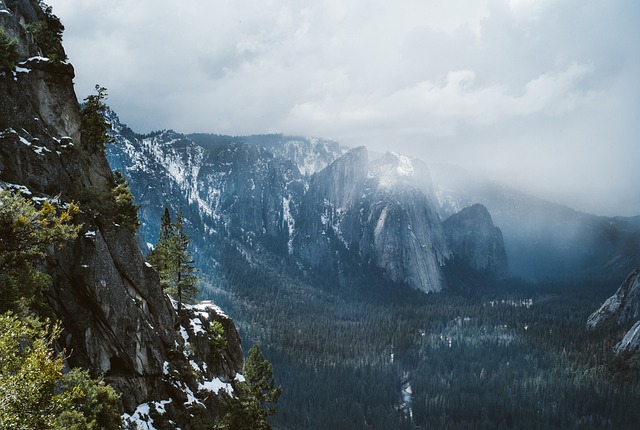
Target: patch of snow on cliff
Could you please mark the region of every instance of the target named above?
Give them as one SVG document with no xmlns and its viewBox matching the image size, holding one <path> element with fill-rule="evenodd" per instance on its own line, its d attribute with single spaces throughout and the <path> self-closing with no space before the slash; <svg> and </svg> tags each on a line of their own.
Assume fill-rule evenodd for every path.
<svg viewBox="0 0 640 430">
<path fill-rule="evenodd" d="M 197 314 L 207 318 L 209 317 L 211 311 L 220 316 L 227 318 L 229 318 L 221 308 L 213 303 L 213 302 L 209 300 L 205 300 L 196 305 L 185 305 L 185 307 L 191 309 L 195 310 Z"/>
<path fill-rule="evenodd" d="M 197 317 L 195 318 L 190 319 L 190 325 L 194 333 L 195 334 L 202 333 L 206 334 L 206 332 L 203 327 L 201 319 Z"/>
<path fill-rule="evenodd" d="M 412 162 L 410 158 L 406 156 L 395 153 L 394 154 L 397 158 L 398 162 L 398 166 L 396 167 L 396 171 L 399 176 L 414 176 L 414 167 Z"/>
<path fill-rule="evenodd" d="M 129 423 L 136 425 L 138 430 L 156 430 L 153 419 L 150 417 L 151 405 L 153 405 L 156 411 L 161 415 L 166 413 L 166 405 L 172 403 L 171 399 L 158 402 L 140 404 L 131 415 L 125 413 L 122 416 L 122 421 L 126 429 Z"/>
<path fill-rule="evenodd" d="M 295 221 L 291 214 L 290 205 L 290 199 L 283 196 L 283 221 L 286 225 L 288 230 L 288 251 L 290 255 L 293 254 L 293 241 L 295 225 Z"/>
<path fill-rule="evenodd" d="M 383 232 L 386 220 L 388 208 L 385 206 L 382 211 L 379 217 L 374 230 L 374 237 L 377 237 Z"/>
<path fill-rule="evenodd" d="M 208 391 L 213 393 L 218 394 L 220 390 L 224 390 L 229 393 L 233 393 L 233 388 L 230 383 L 226 383 L 217 377 L 215 377 L 211 380 L 206 380 L 203 382 L 199 383 L 198 390 L 201 391 Z"/>
</svg>

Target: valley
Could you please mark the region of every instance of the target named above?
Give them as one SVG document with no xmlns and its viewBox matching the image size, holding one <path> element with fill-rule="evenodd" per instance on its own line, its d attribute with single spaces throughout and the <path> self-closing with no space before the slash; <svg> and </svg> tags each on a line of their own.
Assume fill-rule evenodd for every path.
<svg viewBox="0 0 640 430">
<path fill-rule="evenodd" d="M 456 202 L 469 202 L 472 195 L 494 209 L 508 232 L 502 249 L 501 224 L 493 225 L 492 214 L 481 204 L 460 212 L 439 226 L 448 209 L 442 195 L 442 182 L 431 183 L 426 166 L 420 165 L 421 178 L 402 176 L 420 162 L 392 154 L 370 162 L 362 149 L 349 151 L 336 143 L 276 135 L 241 138 L 207 135 L 184 136 L 168 130 L 145 137 L 131 132 L 111 113 L 117 143 L 106 151 L 113 167 L 124 171 L 141 205 L 141 244 L 154 243 L 158 229 L 158 214 L 164 206 L 188 215 L 195 257 L 205 277 L 200 298 L 213 300 L 235 319 L 245 350 L 256 341 L 274 366 L 274 374 L 285 389 L 272 422 L 277 429 L 542 428 L 632 428 L 639 417 L 632 406 L 640 394 L 639 362 L 632 356 L 614 356 L 611 329 L 586 330 L 585 321 L 618 286 L 637 251 L 634 240 L 637 230 L 621 219 L 615 222 L 625 226 L 605 252 L 590 254 L 592 245 L 581 251 L 585 235 L 567 235 L 562 239 L 574 264 L 560 264 L 552 277 L 523 280 L 511 271 L 511 259 L 521 262 L 534 255 L 544 273 L 551 271 L 560 245 L 531 240 L 535 236 L 554 235 L 540 220 L 558 212 L 574 227 L 587 226 L 595 241 L 606 222 L 534 199 L 504 188 L 499 193 L 457 192 Z M 429 279 L 402 267 L 430 259 Z M 430 256 L 413 263 L 405 245 L 413 241 Z M 610 267 L 612 259 L 621 264 L 618 271 L 605 271 L 593 277 L 595 267 Z M 530 207 L 540 208 L 529 222 L 525 216 Z M 517 237 L 512 234 L 518 222 L 523 223 Z M 516 194 L 519 204 L 509 206 Z"/>
</svg>

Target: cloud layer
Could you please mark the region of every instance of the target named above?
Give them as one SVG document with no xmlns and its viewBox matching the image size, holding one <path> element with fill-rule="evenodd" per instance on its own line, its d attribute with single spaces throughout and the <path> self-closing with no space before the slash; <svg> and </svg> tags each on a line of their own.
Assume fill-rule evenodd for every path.
<svg viewBox="0 0 640 430">
<path fill-rule="evenodd" d="M 67 28 L 64 38 L 69 56 L 76 69 L 76 90 L 81 98 L 90 93 L 96 82 L 109 88 L 110 104 L 133 129 L 142 132 L 164 128 L 234 134 L 277 132 L 332 137 L 349 146 L 366 145 L 377 151 L 395 150 L 416 155 L 428 161 L 454 163 L 480 170 L 546 197 L 584 210 L 604 214 L 640 215 L 638 122 L 640 115 L 640 62 L 636 47 L 640 37 L 640 3 L 633 0 L 548 0 L 426 1 L 330 0 L 308 1 L 264 0 L 186 0 L 179 2 L 164 0 L 48 0 Z"/>
</svg>

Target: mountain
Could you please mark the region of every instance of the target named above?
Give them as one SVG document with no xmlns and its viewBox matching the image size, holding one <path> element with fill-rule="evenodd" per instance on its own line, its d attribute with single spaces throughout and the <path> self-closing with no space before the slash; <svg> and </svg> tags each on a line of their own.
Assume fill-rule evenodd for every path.
<svg viewBox="0 0 640 430">
<path fill-rule="evenodd" d="M 483 205 L 476 203 L 452 215 L 444 221 L 443 226 L 450 247 L 455 256 L 471 264 L 472 269 L 502 274 L 506 272 L 508 265 L 507 255 L 504 246 L 502 233 L 500 229 L 494 225 L 488 210 Z"/>
<path fill-rule="evenodd" d="M 561 205 L 537 198 L 500 183 L 488 180 L 458 167 L 447 165 L 430 165 L 437 198 L 437 206 L 440 216 L 444 219 L 466 207 L 479 203 L 487 208 L 495 224 L 502 232 L 505 247 L 509 260 L 509 271 L 511 275 L 534 281 L 549 279 L 592 278 L 608 278 L 620 281 L 620 277 L 634 269 L 640 261 L 640 228 L 638 218 L 604 217 L 583 213 Z"/>
<path fill-rule="evenodd" d="M 143 136 L 137 135 L 121 123 L 113 111 L 108 116 L 116 143 L 108 147 L 107 156 L 113 168 L 121 170 L 128 179 L 140 205 L 143 241 L 153 243 L 157 236 L 160 217 L 165 206 L 182 213 L 191 221 L 190 232 L 200 267 L 216 279 L 224 278 L 224 250 L 231 246 L 255 264 L 262 258 L 283 258 L 288 266 L 302 269 L 303 276 L 322 277 L 332 284 L 347 286 L 374 270 L 391 283 L 403 283 L 419 291 L 436 292 L 447 286 L 443 267 L 452 256 L 436 208 L 436 201 L 427 165 L 418 160 L 391 152 L 371 162 L 364 147 L 347 150 L 333 141 L 277 135 L 235 137 L 212 135 L 181 135 L 169 129 Z M 502 255 L 501 243 L 495 241 L 493 250 Z"/>
<path fill-rule="evenodd" d="M 15 41 L 19 64 L 13 69 L 0 74 L 0 186 L 30 199 L 38 206 L 46 202 L 64 206 L 74 201 L 80 208 L 77 221 L 81 228 L 79 237 L 68 246 L 51 249 L 43 268 L 53 281 L 46 297 L 52 317 L 60 321 L 64 330 L 57 347 L 67 351 L 66 365 L 86 369 L 93 375 L 100 375 L 120 393 L 124 416 L 145 425 L 155 419 L 156 424 L 187 428 L 197 419 L 212 420 L 224 411 L 220 388 L 232 390 L 231 383 L 238 377 L 243 365 L 243 355 L 234 322 L 212 303 L 189 306 L 182 315 L 178 315 L 168 297 L 163 293 L 156 271 L 146 263 L 132 230 L 113 221 L 119 219 L 118 205 L 113 198 L 115 184 L 111 169 L 101 147 L 87 140 L 80 107 L 73 89 L 74 68 L 59 58 L 65 58 L 61 45 L 54 48 L 58 61 L 44 56 L 45 45 L 37 45 L 37 38 L 27 30 L 29 24 L 57 20 L 49 10 L 42 11 L 39 2 L 26 0 L 6 0 L 0 3 L 0 25 L 5 35 Z M 221 322 L 228 344 L 222 351 L 213 351 L 206 329 L 214 321 Z"/>
<path fill-rule="evenodd" d="M 640 269 L 637 269 L 629 274 L 616 293 L 606 300 L 601 307 L 588 317 L 587 326 L 592 329 L 606 324 L 612 324 L 618 327 L 628 327 L 632 325 L 621 340 L 614 347 L 614 352 L 619 353 L 625 351 L 640 351 Z"/>
</svg>

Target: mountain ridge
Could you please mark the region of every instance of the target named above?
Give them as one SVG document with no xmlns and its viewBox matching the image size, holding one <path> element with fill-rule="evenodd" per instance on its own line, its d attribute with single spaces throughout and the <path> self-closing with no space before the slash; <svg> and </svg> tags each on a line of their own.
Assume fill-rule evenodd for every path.
<svg viewBox="0 0 640 430">
<path fill-rule="evenodd" d="M 428 168 L 419 160 L 391 153 L 370 162 L 364 146 L 346 151 L 336 143 L 296 137 L 289 141 L 283 135 L 269 135 L 266 147 L 259 144 L 260 136 L 239 137 L 236 141 L 215 135 L 199 135 L 205 147 L 187 137 L 169 130 L 146 136 L 128 136 L 119 132 L 126 129 L 112 111 L 108 120 L 113 124 L 115 140 L 121 142 L 108 148 L 108 157 L 113 167 L 120 169 L 134 183 L 150 184 L 149 176 L 163 175 L 167 179 L 156 178 L 153 182 L 163 189 L 152 192 L 147 186 L 133 191 L 142 201 L 154 202 L 151 206 L 143 204 L 141 210 L 144 237 L 153 237 L 156 220 L 161 212 L 163 199 L 189 215 L 194 225 L 192 230 L 197 247 L 211 257 L 209 266 L 216 266 L 221 258 L 220 251 L 223 242 L 234 238 L 254 252 L 274 252 L 315 270 L 323 269 L 337 280 L 352 277 L 367 266 L 375 266 L 392 282 L 403 282 L 420 291 L 433 292 L 442 290 L 447 284 L 442 268 L 451 256 L 437 212 Z M 320 160 L 322 169 L 303 175 L 299 167 L 309 159 Z M 335 256 L 347 252 L 360 262 L 350 266 L 340 265 Z M 295 156 L 291 157 L 290 147 L 295 147 Z M 138 164 L 143 157 L 147 165 Z"/>
</svg>

